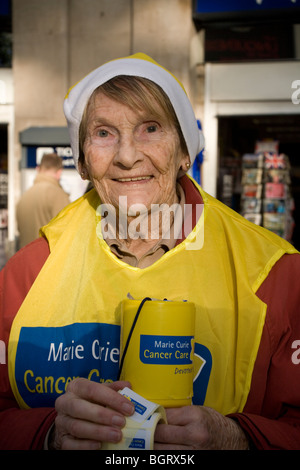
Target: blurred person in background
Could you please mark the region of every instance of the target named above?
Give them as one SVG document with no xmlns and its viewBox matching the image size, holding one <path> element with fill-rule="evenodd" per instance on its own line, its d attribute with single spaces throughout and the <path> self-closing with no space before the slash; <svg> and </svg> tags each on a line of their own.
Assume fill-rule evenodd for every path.
<svg viewBox="0 0 300 470">
<path fill-rule="evenodd" d="M 39 229 L 45 225 L 63 209 L 70 202 L 68 194 L 64 191 L 60 184 L 60 180 L 63 169 L 62 159 L 55 153 L 43 155 L 40 165 L 37 168 L 38 173 L 34 181 L 33 186 L 26 191 L 22 196 L 17 206 L 17 223 L 20 236 L 19 247 L 21 248 L 39 237 Z"/>
</svg>

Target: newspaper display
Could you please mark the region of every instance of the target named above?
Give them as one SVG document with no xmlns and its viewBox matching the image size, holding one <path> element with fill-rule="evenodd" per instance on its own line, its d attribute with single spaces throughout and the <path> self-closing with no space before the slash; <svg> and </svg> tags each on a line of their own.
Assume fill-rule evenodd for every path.
<svg viewBox="0 0 300 470">
<path fill-rule="evenodd" d="M 242 215 L 247 219 L 270 230 L 280 236 L 290 241 L 292 237 L 294 223 L 292 215 L 294 206 L 290 191 L 290 183 L 291 185 L 289 158 L 284 154 L 279 154 L 279 141 L 271 141 L 269 142 L 257 142 L 255 148 L 255 153 L 251 154 L 244 154 L 242 160 L 242 180 L 241 211 Z"/>
</svg>

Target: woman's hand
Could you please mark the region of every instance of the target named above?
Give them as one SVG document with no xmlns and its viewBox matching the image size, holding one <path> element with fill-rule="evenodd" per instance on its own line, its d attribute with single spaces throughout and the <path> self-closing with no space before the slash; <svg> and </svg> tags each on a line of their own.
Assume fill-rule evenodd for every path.
<svg viewBox="0 0 300 470">
<path fill-rule="evenodd" d="M 200 406 L 189 406 L 187 407 L 166 409 L 168 424 L 159 424 L 156 429 L 155 436 L 155 444 L 154 449 L 159 450 L 167 449 L 218 450 L 228 449 L 235 450 L 244 450 L 248 449 L 248 441 L 245 434 L 239 425 L 233 420 L 222 415 L 211 408 Z"/>
<path fill-rule="evenodd" d="M 74 450 L 85 449 L 89 450 L 94 449 L 101 449 L 101 441 L 112 442 L 119 442 L 122 437 L 122 433 L 121 429 L 125 426 L 125 416 L 130 416 L 134 411 L 134 406 L 128 399 L 121 395 L 118 391 L 126 386 L 130 387 L 129 382 L 117 382 L 109 384 L 101 384 L 82 378 L 78 378 L 70 383 L 65 394 L 59 397 L 56 401 L 55 407 L 57 412 L 54 429 L 49 440 L 49 448 L 54 449 L 67 449 Z"/>
</svg>

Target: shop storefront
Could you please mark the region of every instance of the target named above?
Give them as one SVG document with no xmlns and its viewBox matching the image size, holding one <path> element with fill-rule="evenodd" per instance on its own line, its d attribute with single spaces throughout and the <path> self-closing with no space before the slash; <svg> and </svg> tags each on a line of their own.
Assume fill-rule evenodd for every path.
<svg viewBox="0 0 300 470">
<path fill-rule="evenodd" d="M 258 153 L 273 152 L 279 155 L 284 154 L 288 159 L 287 166 L 290 166 L 290 180 L 286 180 L 289 192 L 279 196 L 291 199 L 287 203 L 295 206 L 292 212 L 295 226 L 291 240 L 299 247 L 299 232 L 300 218 L 299 214 L 300 168 L 300 104 L 293 102 L 292 96 L 296 92 L 292 87 L 299 72 L 299 63 L 293 62 L 280 63 L 252 64 L 206 65 L 206 87 L 204 129 L 206 141 L 205 161 L 203 165 L 203 182 L 205 189 L 239 212 L 243 212 L 243 197 L 246 191 L 243 182 L 246 155 Z M 260 192 L 256 198 L 261 200 L 261 207 L 257 209 L 262 217 L 264 213 L 263 200 L 269 195 L 262 192 L 266 190 L 266 174 L 261 174 L 261 178 L 252 182 L 260 186 Z M 263 225 L 263 220 L 258 220 L 259 225 Z"/>
<path fill-rule="evenodd" d="M 204 189 L 254 222 L 267 228 L 290 240 L 299 250 L 300 246 L 300 86 L 299 25 L 294 24 L 299 16 L 299 6 L 290 1 L 270 2 L 256 2 L 249 0 L 243 3 L 243 12 L 239 2 L 231 1 L 219 6 L 220 2 L 194 2 L 194 8 L 200 10 L 195 15 L 197 27 L 205 30 L 205 87 L 203 128 L 206 140 L 202 177 Z M 285 163 L 267 161 L 267 153 L 280 157 Z M 262 7 L 269 8 L 268 14 L 262 15 Z"/>
</svg>

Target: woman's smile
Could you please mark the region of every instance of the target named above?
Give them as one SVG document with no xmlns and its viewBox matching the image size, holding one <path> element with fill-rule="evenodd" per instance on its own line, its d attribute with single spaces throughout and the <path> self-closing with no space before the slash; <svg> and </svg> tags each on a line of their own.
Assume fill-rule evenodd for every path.
<svg viewBox="0 0 300 470">
<path fill-rule="evenodd" d="M 137 183 L 139 184 L 148 182 L 153 178 L 152 174 L 151 176 L 141 176 L 127 177 L 115 178 L 112 180 L 121 183 L 133 183 L 131 184 Z"/>
</svg>

